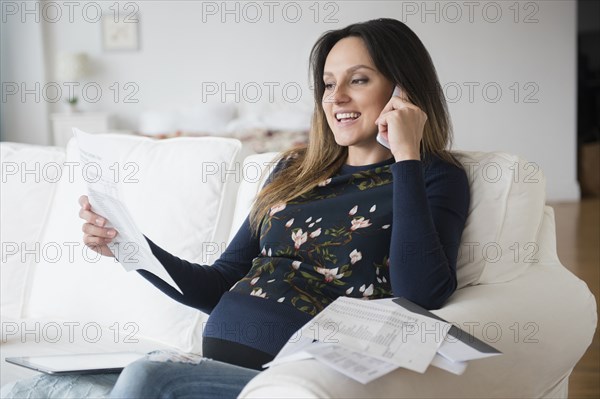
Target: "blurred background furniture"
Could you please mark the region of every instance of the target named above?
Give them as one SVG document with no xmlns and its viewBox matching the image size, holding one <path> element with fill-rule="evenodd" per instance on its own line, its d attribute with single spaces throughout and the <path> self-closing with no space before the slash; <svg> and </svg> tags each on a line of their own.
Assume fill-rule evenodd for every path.
<svg viewBox="0 0 600 399">
<path fill-rule="evenodd" d="M 69 140 L 73 137 L 72 128 L 76 127 L 84 131 L 91 133 L 106 133 L 109 129 L 109 114 L 100 112 L 73 112 L 69 113 L 56 113 L 51 115 L 53 138 L 53 146 L 66 147 Z"/>
</svg>

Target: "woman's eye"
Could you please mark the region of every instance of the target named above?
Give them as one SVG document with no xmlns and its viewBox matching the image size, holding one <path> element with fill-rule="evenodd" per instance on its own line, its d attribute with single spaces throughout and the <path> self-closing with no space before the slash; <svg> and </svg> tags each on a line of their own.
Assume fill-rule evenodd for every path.
<svg viewBox="0 0 600 399">
<path fill-rule="evenodd" d="M 363 84 L 369 81 L 367 80 L 369 79 L 363 78 L 355 78 L 357 79 L 353 79 L 352 82 L 354 84 Z"/>
<path fill-rule="evenodd" d="M 324 86 L 325 89 L 328 90 L 332 90 L 334 86 L 334 84 L 330 83 L 325 83 Z"/>
</svg>

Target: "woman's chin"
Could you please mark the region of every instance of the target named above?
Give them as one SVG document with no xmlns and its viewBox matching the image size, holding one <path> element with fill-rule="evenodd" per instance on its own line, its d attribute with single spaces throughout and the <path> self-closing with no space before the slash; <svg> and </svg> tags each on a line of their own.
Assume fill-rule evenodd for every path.
<svg viewBox="0 0 600 399">
<path fill-rule="evenodd" d="M 341 138 L 335 137 L 335 140 L 338 145 L 343 146 L 348 146 L 352 145 L 352 141 L 344 138 Z"/>
<path fill-rule="evenodd" d="M 337 144 L 341 146 L 348 146 L 353 144 L 356 140 L 356 138 L 352 135 L 346 133 L 340 132 L 338 133 L 334 133 L 334 138 Z"/>
<path fill-rule="evenodd" d="M 341 135 L 334 135 L 334 138 L 337 144 L 341 146 L 359 146 L 370 145 L 371 143 L 376 144 L 375 137 L 374 134 L 372 138 L 367 139 L 358 137 L 359 138 L 352 136 L 352 137 Z"/>
</svg>

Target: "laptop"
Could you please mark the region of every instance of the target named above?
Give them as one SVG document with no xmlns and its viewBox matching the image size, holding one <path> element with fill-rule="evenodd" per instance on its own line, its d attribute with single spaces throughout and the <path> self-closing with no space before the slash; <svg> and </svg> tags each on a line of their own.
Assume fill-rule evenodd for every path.
<svg viewBox="0 0 600 399">
<path fill-rule="evenodd" d="M 29 356 L 23 357 L 13 357 L 5 358 L 6 362 L 52 375 L 75 374 L 94 374 L 119 373 L 127 365 L 145 356 L 145 353 L 133 352 L 115 352 L 111 353 L 62 354 L 58 355 Z"/>
</svg>

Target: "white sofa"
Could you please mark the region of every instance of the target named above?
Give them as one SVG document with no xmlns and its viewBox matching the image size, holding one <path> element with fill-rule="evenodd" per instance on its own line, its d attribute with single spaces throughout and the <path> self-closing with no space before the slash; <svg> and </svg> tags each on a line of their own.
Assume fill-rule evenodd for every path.
<svg viewBox="0 0 600 399">
<path fill-rule="evenodd" d="M 459 288 L 437 315 L 467 330 L 502 351 L 504 355 L 472 362 L 461 377 L 431 366 L 424 375 L 401 369 L 364 386 L 312 360 L 283 364 L 261 373 L 244 388 L 241 398 L 285 397 L 539 397 L 550 398 L 567 397 L 569 373 L 590 345 L 597 321 L 596 303 L 586 284 L 561 265 L 556 253 L 553 209 L 545 205 L 545 180 L 537 165 L 504 153 L 456 152 L 469 174 L 472 195 L 470 215 L 462 239 L 458 265 Z M 66 149 L 0 142 L 2 168 L 1 205 L 2 264 L 1 269 L 1 382 L 6 393 L 15 381 L 37 373 L 4 362 L 6 356 L 136 350 L 144 352 L 164 348 L 200 353 L 201 333 L 206 315 L 171 300 L 134 272 L 128 274 L 112 258 L 99 258 L 83 246 L 77 199 L 85 191 L 84 178 L 89 175 L 79 160 L 76 143 L 72 140 Z M 253 197 L 273 166 L 273 152 L 239 159 L 240 143 L 232 138 L 180 138 L 158 141 L 134 136 L 102 135 L 113 147 L 120 160 L 113 169 L 126 203 L 141 230 L 163 248 L 190 261 L 209 264 L 219 256 L 247 214 Z"/>
</svg>

